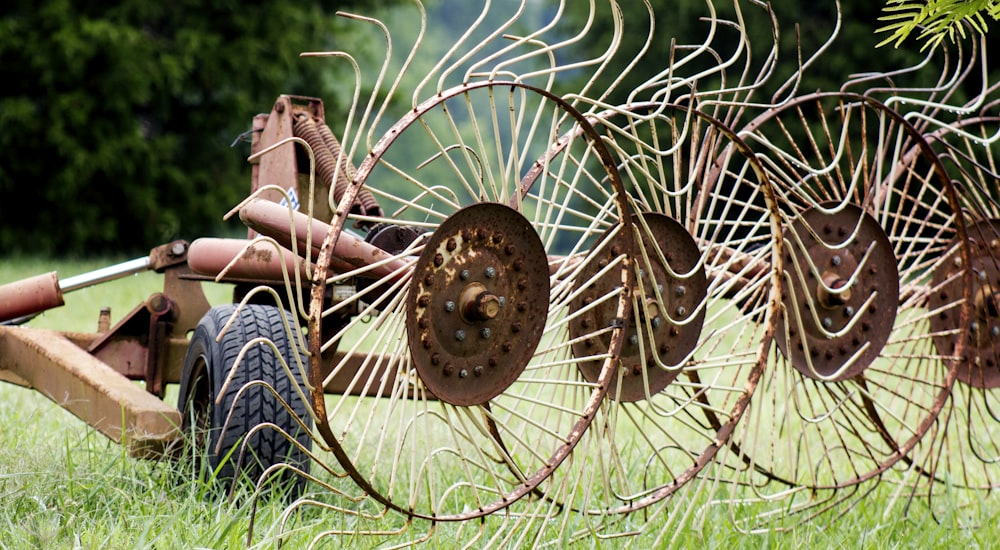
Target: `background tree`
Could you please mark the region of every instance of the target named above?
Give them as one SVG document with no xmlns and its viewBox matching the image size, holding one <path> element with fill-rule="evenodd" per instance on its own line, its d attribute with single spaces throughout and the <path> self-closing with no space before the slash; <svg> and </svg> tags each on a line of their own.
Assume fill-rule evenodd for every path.
<svg viewBox="0 0 1000 550">
<path fill-rule="evenodd" d="M 332 3 L 319 0 L 263 0 L 259 2 L 177 0 L 171 3 L 119 0 L 112 2 L 74 2 L 70 0 L 11 1 L 0 6 L 0 151 L 0 256 L 21 252 L 84 255 L 141 252 L 170 239 L 244 232 L 239 222 L 223 227 L 220 215 L 245 196 L 249 188 L 248 143 L 230 147 L 258 112 L 267 111 L 278 94 L 289 93 L 322 97 L 331 127 L 348 104 L 353 81 L 346 63 L 297 57 L 300 52 L 328 49 L 367 50 L 372 60 L 362 68 L 370 72 L 383 49 L 377 32 L 335 16 L 334 8 L 385 15 L 401 36 L 416 32 L 412 2 L 351 0 Z M 923 58 L 918 48 L 877 48 L 881 2 L 842 0 L 839 38 L 808 72 L 798 91 L 838 89 L 852 73 L 906 67 Z M 838 22 L 835 1 L 771 0 L 781 33 L 776 75 L 770 80 L 775 86 L 798 68 L 797 48 L 809 54 L 826 40 Z M 654 0 L 656 37 L 646 58 L 665 62 L 641 64 L 607 101 L 621 102 L 626 92 L 665 66 L 672 40 L 679 44 L 700 42 L 708 31 L 706 0 Z M 643 0 L 620 0 L 627 30 L 616 60 L 623 66 L 633 59 L 645 39 L 649 17 Z M 756 63 L 764 59 L 772 43 L 770 15 L 750 1 L 741 1 Z M 463 27 L 475 18 L 480 2 L 425 0 L 430 21 Z M 606 0 L 597 0 L 599 12 L 579 57 L 600 53 L 612 33 L 611 16 Z M 449 49 L 455 34 L 429 31 L 424 56 Z M 591 2 L 566 0 L 569 17 L 584 21 Z M 731 51 L 739 34 L 723 27 L 714 45 Z M 529 1 L 533 17 L 546 18 L 558 2 Z M 735 18 L 732 0 L 714 0 L 721 17 Z M 565 77 L 558 84 L 565 91 L 578 90 L 581 83 Z M 404 110 L 411 97 L 396 98 Z M 415 75 L 426 59 L 415 59 Z"/>
<path fill-rule="evenodd" d="M 221 215 L 249 190 L 248 145 L 229 148 L 258 112 L 267 111 L 280 92 L 336 98 L 336 65 L 298 57 L 301 51 L 333 48 L 352 39 L 352 30 L 322 1 L 265 0 L 260 2 L 178 0 L 173 2 L 40 0 L 5 3 L 0 12 L 0 170 L 0 255 L 14 252 L 86 254 L 141 251 L 173 238 L 219 233 Z"/>
</svg>

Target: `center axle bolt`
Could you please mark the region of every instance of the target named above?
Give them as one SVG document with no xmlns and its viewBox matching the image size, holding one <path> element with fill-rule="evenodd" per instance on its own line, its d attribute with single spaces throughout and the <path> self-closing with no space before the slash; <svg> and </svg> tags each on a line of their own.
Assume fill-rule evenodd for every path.
<svg viewBox="0 0 1000 550">
<path fill-rule="evenodd" d="M 479 322 L 491 320 L 499 314 L 501 306 L 500 297 L 490 291 L 481 283 L 476 282 L 468 285 L 462 292 L 460 298 L 462 315 L 467 320 L 471 322 Z"/>
</svg>

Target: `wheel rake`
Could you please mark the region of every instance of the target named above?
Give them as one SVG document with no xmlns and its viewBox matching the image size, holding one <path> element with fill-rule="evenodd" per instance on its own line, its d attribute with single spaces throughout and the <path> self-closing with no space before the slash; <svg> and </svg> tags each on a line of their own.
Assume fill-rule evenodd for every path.
<svg viewBox="0 0 1000 550">
<path fill-rule="evenodd" d="M 771 298 L 773 233 L 779 219 L 761 167 L 739 138 L 718 120 L 688 106 L 655 103 L 605 113 L 600 117 L 629 189 L 638 240 L 635 260 L 636 288 L 632 293 L 632 316 L 607 397 L 574 462 L 579 492 L 565 503 L 581 515 L 584 532 L 613 536 L 629 523 L 627 515 L 670 498 L 706 467 L 734 428 L 762 372 L 770 339 L 769 321 L 776 306 Z M 576 330 L 590 324 L 603 324 L 599 313 L 578 320 Z M 584 379 L 593 379 L 596 370 L 585 363 L 578 365 Z M 635 139 L 639 134 L 650 136 L 650 141 Z M 662 525 L 669 519 L 661 515 L 657 521 Z"/>
<path fill-rule="evenodd" d="M 378 209 L 332 209 L 330 224 L 306 217 L 301 223 L 322 245 L 302 244 L 316 252 L 308 322 L 310 338 L 312 399 L 318 441 L 336 463 L 329 469 L 355 483 L 357 505 L 337 509 L 357 518 L 352 534 L 387 534 L 380 521 L 388 512 L 429 526 L 461 522 L 459 531 L 471 530 L 467 521 L 503 511 L 514 516 L 513 524 L 530 526 L 533 516 L 549 517 L 556 470 L 582 437 L 602 401 L 625 334 L 630 304 L 633 228 L 623 183 L 600 136 L 574 103 L 550 91 L 555 76 L 572 68 L 549 63 L 563 43 L 546 44 L 539 31 L 523 39 L 509 34 L 518 21 L 516 15 L 496 27 L 476 26 L 416 86 L 413 108 L 391 123 L 381 110 L 361 106 L 361 124 L 342 150 L 368 149 L 356 170 L 345 164 L 341 170 L 352 173 L 350 184 L 334 204 L 353 204 L 366 189 L 377 199 Z M 285 243 L 299 240 L 273 204 L 248 202 L 240 213 L 254 228 Z M 349 269 L 342 269 L 343 252 L 363 242 L 377 249 L 378 262 L 363 258 Z M 615 322 L 570 331 L 573 319 L 598 308 Z M 596 365 L 597 377 L 587 381 L 576 374 L 577 352 Z M 389 127 L 377 141 L 364 133 L 384 124 Z M 401 70 L 386 95 L 396 94 L 406 73 Z M 519 531 L 503 525 L 500 537 L 520 537 Z M 423 85 L 436 87 L 419 101 Z M 354 235 L 356 228 L 368 233 L 363 241 Z M 294 506 L 325 506 L 312 501 Z M 526 506 L 507 510 L 522 499 Z"/>
<path fill-rule="evenodd" d="M 966 219 L 966 235 L 969 258 L 939 265 L 933 276 L 940 288 L 931 301 L 939 301 L 942 294 L 968 293 L 968 317 L 939 316 L 932 320 L 935 347 L 943 354 L 960 345 L 958 339 L 964 339 L 963 352 L 957 366 L 956 381 L 950 397 L 930 433 L 912 453 L 913 466 L 896 491 L 907 510 L 915 499 L 925 504 L 935 518 L 952 517 L 961 524 L 978 523 L 973 505 L 981 502 L 982 496 L 997 487 L 998 477 L 995 464 L 998 454 L 997 436 L 994 430 L 998 361 L 994 344 L 997 324 L 995 287 L 1000 284 L 997 280 L 998 212 L 996 204 L 996 148 L 997 134 L 996 99 L 990 99 L 990 89 L 967 105 L 939 109 L 945 112 L 958 112 L 958 116 L 928 116 L 924 112 L 910 115 L 922 125 L 924 136 L 953 178 L 959 202 Z M 912 153 L 903 157 L 906 163 L 925 169 L 917 156 Z"/>
<path fill-rule="evenodd" d="M 208 449 L 208 465 L 228 480 L 246 475 L 262 495 L 278 479 L 294 498 L 268 536 L 289 540 L 312 510 L 335 512 L 339 519 L 312 539 L 370 537 L 406 546 L 431 540 L 439 530 L 467 544 L 525 546 L 592 537 L 647 535 L 662 540 L 721 504 L 740 531 L 782 530 L 854 504 L 888 478 L 909 498 L 936 496 L 942 487 L 989 490 L 996 487 L 997 437 L 989 427 L 996 415 L 996 285 L 1000 285 L 995 103 L 979 97 L 953 121 L 935 91 L 910 101 L 932 106 L 917 113 L 903 111 L 906 99 L 882 90 L 820 92 L 758 102 L 771 73 L 755 77 L 746 40 L 721 55 L 713 41 L 675 48 L 662 71 L 630 91 L 615 88 L 647 58 L 638 55 L 612 84 L 600 88 L 626 25 L 615 8 L 607 51 L 590 59 L 574 57 L 591 24 L 535 12 L 530 2 L 498 7 L 487 3 L 446 52 L 433 52 L 423 37 L 439 30 L 416 1 L 399 56 L 390 23 L 343 14 L 387 43 L 384 58 L 373 64 L 342 51 L 305 54 L 350 67 L 356 90 L 341 127 L 330 129 L 320 100 L 284 95 L 254 123 L 252 196 L 232 210 L 250 227 L 250 239 L 206 239 L 165 249 L 166 292 L 83 346 L 103 361 L 123 361 L 121 338 L 148 330 L 147 383 L 156 394 L 164 383 L 181 383 L 171 432 L 151 445 L 167 446 L 183 432 Z M 213 308 L 189 285 L 205 279 L 235 283 L 234 303 Z M 0 342 L 9 357 L 39 342 L 3 327 Z M 4 380 L 43 384 L 9 361 L 1 364 Z M 742 22 L 717 19 L 710 3 L 708 25 L 746 37 Z M 8 319 L 39 311 L 38 303 L 0 310 Z M 396 115 L 389 99 L 409 95 L 410 107 Z M 56 284 L 47 308 L 73 286 Z M 576 94 L 560 87 L 571 78 L 583 83 Z M 155 265 L 119 269 L 116 276 Z M 778 89 L 786 94 L 799 74 Z"/>
<path fill-rule="evenodd" d="M 943 329 L 934 325 L 933 317 L 966 315 L 964 296 L 960 291 L 932 301 L 941 283 L 932 277 L 933 270 L 963 257 L 966 252 L 957 243 L 963 231 L 957 196 L 940 162 L 920 136 L 899 114 L 867 96 L 839 92 L 804 95 L 757 117 L 741 129 L 740 135 L 761 153 L 782 209 L 783 257 L 781 303 L 772 362 L 715 475 L 729 487 L 733 518 L 748 529 L 789 527 L 815 515 L 858 501 L 898 462 L 908 463 L 908 454 L 930 428 L 949 396 L 961 350 L 938 352 L 933 343 Z M 900 162 L 901 155 L 912 146 L 929 168 L 921 172 Z"/>
<path fill-rule="evenodd" d="M 517 519 L 501 533 L 530 532 L 534 523 L 577 510 L 589 515 L 619 517 L 666 497 L 704 467 L 737 419 L 762 365 L 763 353 L 745 352 L 745 345 L 767 350 L 768 269 L 759 267 L 770 251 L 778 216 L 759 167 L 743 143 L 728 156 L 713 158 L 721 144 L 740 140 L 722 122 L 697 110 L 664 101 L 667 93 L 689 89 L 691 83 L 665 67 L 666 86 L 653 79 L 647 89 L 657 100 L 616 110 L 584 97 L 559 98 L 546 88 L 565 67 L 535 68 L 529 78 L 497 79 L 489 41 L 471 47 L 488 61 L 472 61 L 460 85 L 443 87 L 390 126 L 353 172 L 352 185 L 337 204 L 352 204 L 354 193 L 369 188 L 383 214 L 336 211 L 328 228 L 311 221 L 303 224 L 326 236 L 319 253 L 310 309 L 309 334 L 323 334 L 323 340 L 311 339 L 314 380 L 317 431 L 342 468 L 373 506 L 363 519 L 382 518 L 385 509 L 434 524 L 475 519 L 503 510 Z M 685 416 L 679 425 L 698 434 L 678 453 L 657 442 L 650 450 L 660 460 L 691 462 L 633 486 L 618 455 L 608 463 L 592 463 L 609 443 L 616 455 L 620 443 L 601 435 L 559 471 L 596 416 L 606 425 L 634 412 L 631 431 L 660 417 Z M 362 227 L 388 258 L 344 272 L 332 264 L 342 256 L 348 227 Z M 296 238 L 280 225 L 275 207 L 251 202 L 241 212 L 250 225 L 287 243 Z M 650 150 L 634 139 L 616 140 L 620 124 L 664 135 Z M 579 487 L 596 472 L 608 472 L 601 503 Z M 726 330 L 742 333 L 721 347 L 711 341 Z M 354 289 L 331 305 L 329 287 Z M 685 407 L 712 409 L 695 421 Z M 701 366 L 679 375 L 697 352 Z M 729 395 L 709 404 L 705 394 L 715 390 Z M 736 188 L 745 195 L 735 207 L 728 200 Z M 473 70 L 492 78 L 468 81 Z M 676 183 L 661 178 L 683 169 Z M 458 69 L 439 63 L 444 76 Z M 664 250 L 664 242 L 680 243 L 678 249 Z M 702 187 L 700 179 L 720 182 Z"/>
</svg>

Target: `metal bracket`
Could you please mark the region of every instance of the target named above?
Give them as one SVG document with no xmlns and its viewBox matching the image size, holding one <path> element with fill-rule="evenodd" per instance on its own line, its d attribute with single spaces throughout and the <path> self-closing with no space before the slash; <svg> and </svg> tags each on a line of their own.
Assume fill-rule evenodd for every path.
<svg viewBox="0 0 1000 550">
<path fill-rule="evenodd" d="M 162 398 L 164 391 L 163 377 L 169 337 L 172 332 L 175 316 L 174 304 L 165 294 L 155 293 L 143 303 L 139 305 L 107 332 L 92 342 L 86 349 L 90 353 L 126 377 L 133 380 L 145 380 L 147 392 Z"/>
</svg>

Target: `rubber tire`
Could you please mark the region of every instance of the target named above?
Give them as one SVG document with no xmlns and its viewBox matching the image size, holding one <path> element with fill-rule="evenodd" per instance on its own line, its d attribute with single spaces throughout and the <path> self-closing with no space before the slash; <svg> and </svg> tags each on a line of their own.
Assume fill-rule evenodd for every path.
<svg viewBox="0 0 1000 550">
<path fill-rule="evenodd" d="M 207 457 L 211 469 L 207 473 L 230 487 L 236 479 L 245 479 L 253 485 L 267 468 L 275 464 L 286 463 L 308 472 L 309 460 L 305 451 L 291 443 L 288 438 L 275 429 L 265 428 L 255 431 L 247 443 L 238 477 L 235 468 L 244 439 L 253 428 L 263 423 L 272 423 L 291 435 L 306 449 L 311 448 L 311 436 L 294 418 L 302 419 L 311 427 L 307 406 L 294 387 L 296 383 L 303 387 L 299 366 L 308 364 L 303 352 L 297 348 L 299 330 L 294 317 L 286 312 L 285 318 L 292 321 L 293 338 L 289 340 L 279 307 L 250 304 L 239 309 L 238 317 L 219 339 L 219 334 L 238 306 L 231 304 L 211 308 L 196 327 L 187 350 L 180 385 L 178 408 L 182 413 L 184 434 L 194 434 L 194 457 Z M 295 383 L 290 379 L 270 346 L 259 344 L 248 349 L 219 403 L 215 401 L 246 342 L 261 337 L 268 338 L 274 343 L 295 376 Z M 277 481 L 284 487 L 288 482 L 300 493 L 305 480 L 290 470 L 284 470 Z M 266 382 L 290 406 L 291 412 L 282 405 L 275 394 L 262 385 L 252 385 L 236 398 L 243 386 L 254 381 Z M 224 440 L 219 448 L 220 435 Z"/>
</svg>

